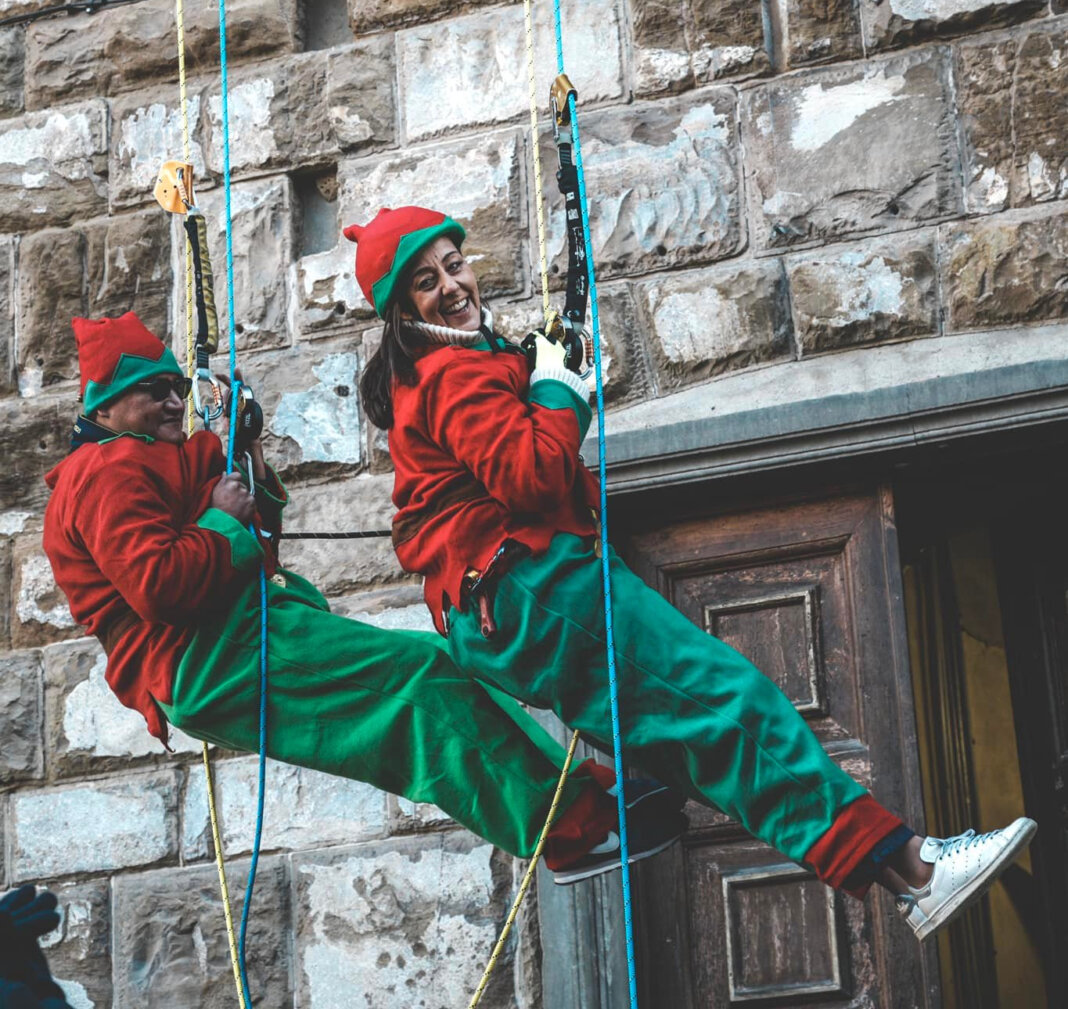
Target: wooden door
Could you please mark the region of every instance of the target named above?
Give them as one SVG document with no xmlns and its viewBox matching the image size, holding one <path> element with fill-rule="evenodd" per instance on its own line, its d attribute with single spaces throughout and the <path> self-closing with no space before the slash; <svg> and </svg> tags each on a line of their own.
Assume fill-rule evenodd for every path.
<svg viewBox="0 0 1068 1009">
<path fill-rule="evenodd" d="M 922 809 L 895 531 L 888 488 L 822 500 L 747 510 L 638 531 L 622 545 L 630 566 L 692 620 L 748 656 L 787 693 L 833 758 L 891 808 L 921 830 Z M 688 808 L 691 826 L 682 846 L 639 867 L 636 877 L 642 1004 L 647 1009 L 700 1009 L 741 1006 L 916 1007 L 937 1005 L 937 968 L 931 954 L 924 955 L 885 894 L 874 893 L 863 903 L 832 891 L 721 814 L 693 803 Z"/>
</svg>

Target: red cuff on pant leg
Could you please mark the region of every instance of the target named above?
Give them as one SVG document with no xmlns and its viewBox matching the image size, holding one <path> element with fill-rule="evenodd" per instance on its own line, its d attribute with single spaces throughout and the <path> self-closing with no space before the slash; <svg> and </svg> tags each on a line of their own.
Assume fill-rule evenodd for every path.
<svg viewBox="0 0 1068 1009">
<path fill-rule="evenodd" d="M 596 764 L 592 759 L 583 762 L 573 773 L 572 777 L 590 779 L 578 797 L 559 817 L 547 836 L 544 851 L 545 866 L 554 871 L 565 868 L 579 859 L 600 842 L 616 827 L 617 815 L 615 802 L 605 791 L 615 784 L 615 777 L 611 770 Z"/>
<path fill-rule="evenodd" d="M 903 823 L 901 819 L 883 808 L 869 793 L 842 809 L 831 826 L 805 854 L 804 861 L 813 868 L 819 878 L 834 888 L 841 888 L 846 879 L 861 863 L 878 843 Z M 858 890 L 846 891 L 861 899 L 869 888 L 869 884 Z"/>
</svg>

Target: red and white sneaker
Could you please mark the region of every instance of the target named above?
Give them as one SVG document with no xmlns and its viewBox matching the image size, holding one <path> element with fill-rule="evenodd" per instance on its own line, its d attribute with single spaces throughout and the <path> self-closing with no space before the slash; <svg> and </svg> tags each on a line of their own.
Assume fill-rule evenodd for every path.
<svg viewBox="0 0 1068 1009">
<path fill-rule="evenodd" d="M 897 908 L 921 941 L 947 925 L 985 892 L 992 884 L 1019 856 L 1031 841 L 1037 829 L 1036 821 L 1021 816 L 1006 828 L 979 835 L 974 830 L 946 839 L 926 837 L 920 851 L 920 858 L 934 866 L 932 876 L 926 886 L 897 896 Z"/>
</svg>

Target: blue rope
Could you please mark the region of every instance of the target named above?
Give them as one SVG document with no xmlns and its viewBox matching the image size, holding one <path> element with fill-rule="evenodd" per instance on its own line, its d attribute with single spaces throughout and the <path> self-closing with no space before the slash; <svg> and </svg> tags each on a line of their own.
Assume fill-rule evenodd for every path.
<svg viewBox="0 0 1068 1009">
<path fill-rule="evenodd" d="M 606 473 L 604 394 L 603 383 L 600 326 L 592 244 L 575 96 L 572 91 L 569 97 L 572 137 L 577 175 L 589 285 L 595 364 L 600 497 L 600 543 L 605 606 L 606 638 L 615 772 L 617 784 L 617 803 L 622 865 L 621 869 L 629 997 L 631 1009 L 638 1009 L 628 837 L 623 783 L 624 777 L 621 736 L 619 696 L 615 653 L 608 531 Z M 564 62 L 560 0 L 554 0 L 554 23 L 558 73 L 564 73 Z"/>
<path fill-rule="evenodd" d="M 224 168 L 226 259 L 229 352 L 230 404 L 230 430 L 227 448 L 226 473 L 232 473 L 234 468 L 234 437 L 237 427 L 238 392 L 241 384 L 236 377 L 236 356 L 231 181 L 225 0 L 219 0 L 220 62 Z M 239 962 L 241 982 L 246 1005 L 250 1009 L 252 1005 L 246 965 L 247 929 L 261 846 L 264 813 L 267 723 L 267 674 L 268 614 L 266 568 L 260 566 L 260 683 L 259 750 L 257 816 L 253 849 L 242 909 L 239 937 Z M 248 477 L 251 488 L 255 476 L 250 471 Z M 255 535 L 255 527 L 250 525 L 250 531 Z"/>
</svg>

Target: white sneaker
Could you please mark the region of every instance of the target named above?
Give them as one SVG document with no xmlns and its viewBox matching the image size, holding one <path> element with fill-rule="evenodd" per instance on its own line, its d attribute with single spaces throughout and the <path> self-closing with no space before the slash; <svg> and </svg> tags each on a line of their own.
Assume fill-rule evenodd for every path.
<svg viewBox="0 0 1068 1009">
<path fill-rule="evenodd" d="M 997 878 L 1015 861 L 1030 842 L 1037 829 L 1036 821 L 1021 816 L 1005 828 L 978 836 L 973 829 L 961 835 L 945 839 L 926 837 L 920 851 L 920 858 L 934 866 L 930 882 L 922 889 L 909 888 L 908 893 L 897 896 L 897 908 L 921 941 L 945 926 L 982 895 Z"/>
</svg>

